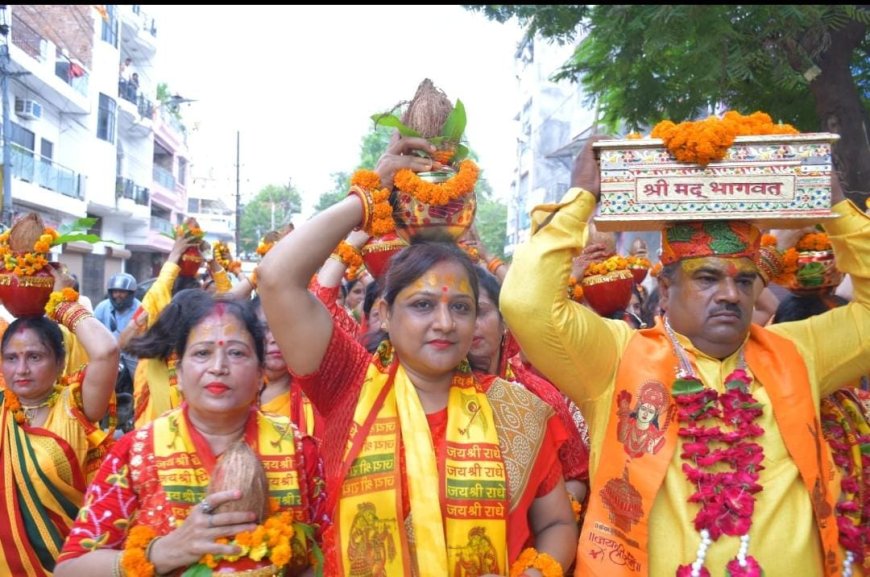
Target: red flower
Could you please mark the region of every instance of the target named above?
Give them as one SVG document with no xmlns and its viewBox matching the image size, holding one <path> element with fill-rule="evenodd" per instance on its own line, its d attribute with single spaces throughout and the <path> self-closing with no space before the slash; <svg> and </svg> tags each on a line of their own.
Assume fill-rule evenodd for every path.
<svg viewBox="0 0 870 577">
<path fill-rule="evenodd" d="M 746 567 L 741 566 L 739 562 L 736 558 L 732 560 L 727 564 L 726 569 L 730 577 L 762 577 L 763 573 L 759 564 L 752 556 L 745 557 Z"/>
<path fill-rule="evenodd" d="M 682 565 L 678 567 L 676 575 L 678 577 L 692 577 L 692 569 L 691 565 Z M 711 577 L 709 571 L 703 566 L 700 570 L 699 575 L 701 577 Z"/>
</svg>

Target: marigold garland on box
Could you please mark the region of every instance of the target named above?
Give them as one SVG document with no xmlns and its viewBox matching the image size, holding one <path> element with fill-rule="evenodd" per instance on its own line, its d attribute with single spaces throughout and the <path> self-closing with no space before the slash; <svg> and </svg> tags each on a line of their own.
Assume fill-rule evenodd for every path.
<svg viewBox="0 0 870 577">
<path fill-rule="evenodd" d="M 722 117 L 712 116 L 702 120 L 686 121 L 676 124 L 669 120 L 660 121 L 652 130 L 651 137 L 662 139 L 666 147 L 678 161 L 705 166 L 711 162 L 722 160 L 737 136 L 795 134 L 799 132 L 791 125 L 774 123 L 769 115 L 761 111 L 757 111 L 747 116 L 735 111 L 726 111 Z"/>
</svg>

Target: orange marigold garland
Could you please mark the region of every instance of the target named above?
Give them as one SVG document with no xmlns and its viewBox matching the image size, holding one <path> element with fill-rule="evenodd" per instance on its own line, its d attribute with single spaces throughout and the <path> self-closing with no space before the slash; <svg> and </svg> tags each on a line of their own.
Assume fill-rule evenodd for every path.
<svg viewBox="0 0 870 577">
<path fill-rule="evenodd" d="M 705 166 L 711 162 L 722 160 L 737 136 L 785 134 L 797 134 L 798 132 L 793 126 L 786 124 L 775 124 L 767 113 L 758 111 L 746 116 L 734 111 L 726 111 L 722 117 L 712 116 L 702 120 L 686 121 L 676 124 L 669 120 L 658 123 L 651 132 L 652 138 L 660 138 L 673 156 L 680 162 L 693 163 Z"/>
<path fill-rule="evenodd" d="M 523 576 L 526 569 L 533 568 L 537 569 L 542 573 L 543 577 L 562 577 L 564 573 L 560 563 L 547 553 L 540 553 L 535 549 L 530 547 L 524 550 L 510 567 L 509 577 L 519 577 Z"/>
<path fill-rule="evenodd" d="M 214 259 L 224 270 L 234 273 L 238 273 L 241 269 L 241 262 L 237 260 L 233 260 L 231 252 L 228 246 L 224 243 L 220 241 L 215 241 L 212 248 Z"/>
<path fill-rule="evenodd" d="M 344 276 L 349 280 L 355 280 L 359 275 L 363 266 L 363 258 L 360 250 L 343 239 L 331 256 L 343 264 L 347 269 Z"/>
<path fill-rule="evenodd" d="M 575 276 L 571 275 L 569 278 L 568 291 L 569 298 L 579 303 L 583 301 L 583 289 L 579 281 Z"/>
<path fill-rule="evenodd" d="M 146 525 L 137 525 L 131 529 L 125 542 L 123 552 L 121 558 L 121 566 L 125 575 L 132 577 L 153 577 L 155 574 L 155 568 L 146 555 L 146 550 L 157 535 L 154 529 Z"/>
<path fill-rule="evenodd" d="M 58 305 L 64 302 L 78 302 L 79 293 L 70 287 L 66 287 L 59 291 L 53 291 L 50 295 L 49 299 L 45 306 L 45 314 L 50 318 L 54 318 L 54 314 Z"/>
<path fill-rule="evenodd" d="M 625 270 L 629 268 L 629 260 L 622 256 L 618 255 L 614 255 L 602 261 L 594 262 L 588 265 L 583 276 L 599 275 L 604 274 L 618 270 Z"/>
<path fill-rule="evenodd" d="M 380 186 L 380 177 L 376 172 L 369 170 L 357 170 L 351 178 L 351 187 L 349 193 L 358 197 L 362 203 L 363 211 L 362 229 L 372 237 L 378 237 L 393 231 L 396 227 L 392 216 L 393 210 L 390 200 L 390 189 Z"/>
<path fill-rule="evenodd" d="M 409 169 L 398 170 L 394 178 L 394 184 L 397 189 L 411 195 L 421 203 L 438 206 L 446 204 L 474 191 L 479 173 L 479 169 L 473 161 L 466 159 L 459 164 L 459 171 L 452 177 L 443 183 L 432 183 L 424 181 L 415 173 Z"/>
<path fill-rule="evenodd" d="M 17 396 L 11 389 L 7 388 L 3 391 L 4 399 L 4 403 L 9 411 L 11 411 L 14 416 L 15 421 L 20 425 L 24 424 L 26 418 L 20 402 Z"/>
<path fill-rule="evenodd" d="M 778 273 L 772 278 L 773 282 L 786 286 L 798 271 L 800 253 L 805 252 L 810 252 L 831 251 L 832 247 L 828 235 L 822 231 L 818 231 L 803 235 L 794 246 L 780 252 L 782 261 Z M 776 247 L 776 239 L 773 235 L 765 234 L 761 240 L 762 247 L 767 246 Z"/>
<path fill-rule="evenodd" d="M 318 560 L 323 556 L 314 540 L 313 528 L 306 524 L 293 521 L 292 514 L 286 510 L 274 514 L 252 530 L 239 533 L 232 539 L 222 538 L 216 540 L 217 543 L 234 545 L 240 547 L 240 553 L 236 555 L 225 556 L 206 554 L 200 559 L 199 564 L 214 570 L 222 560 L 233 562 L 245 557 L 257 562 L 267 559 L 273 566 L 279 570 L 289 564 L 293 557 L 293 550 L 292 541 L 298 533 L 308 543 L 312 550 L 313 557 Z"/>
<path fill-rule="evenodd" d="M 268 242 L 261 240 L 258 244 L 256 251 L 259 256 L 262 257 L 271 249 L 275 242 Z"/>
<path fill-rule="evenodd" d="M 651 267 L 651 263 L 648 258 L 641 256 L 627 256 L 626 259 L 628 268 L 635 268 L 648 269 Z"/>
<path fill-rule="evenodd" d="M 10 229 L 0 235 L 0 256 L 2 256 L 4 268 L 18 276 L 31 276 L 36 272 L 43 269 L 48 263 L 47 254 L 59 236 L 58 232 L 50 227 L 45 227 L 44 232 L 35 243 L 31 252 L 15 254 L 11 252 L 9 245 Z"/>
</svg>

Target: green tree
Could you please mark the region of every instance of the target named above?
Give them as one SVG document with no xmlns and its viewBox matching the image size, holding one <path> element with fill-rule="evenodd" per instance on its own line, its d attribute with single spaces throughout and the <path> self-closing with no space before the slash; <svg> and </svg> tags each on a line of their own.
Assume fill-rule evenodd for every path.
<svg viewBox="0 0 870 577">
<path fill-rule="evenodd" d="M 320 212 L 344 198 L 347 195 L 350 176 L 347 172 L 334 172 L 330 175 L 333 180 L 333 185 L 332 189 L 321 194 L 314 208 L 316 212 Z"/>
<path fill-rule="evenodd" d="M 357 168 L 373 170 L 379 158 L 385 152 L 393 130 L 382 127 L 375 127 L 363 137 L 360 146 L 360 162 Z M 314 209 L 318 212 L 327 208 L 347 195 L 351 173 L 343 171 L 332 173 L 333 185 L 332 190 L 322 193 Z"/>
<path fill-rule="evenodd" d="M 358 168 L 365 169 L 374 169 L 378 160 L 386 150 L 394 130 L 381 126 L 377 126 L 364 136 L 360 148 L 360 163 Z"/>
<path fill-rule="evenodd" d="M 866 136 L 870 128 L 870 6 L 864 5 L 542 5 L 466 5 L 469 10 L 481 11 L 491 19 L 503 22 L 515 16 L 530 37 L 536 34 L 564 44 L 582 36 L 573 56 L 553 78 L 582 82 L 590 102 L 596 102 L 603 122 L 612 130 L 622 122 L 634 129 L 644 129 L 663 119 L 679 121 L 698 117 L 698 112 L 723 105 L 744 113 L 763 110 L 779 121 L 790 123 L 805 132 L 837 132 L 841 137 L 834 150 L 835 162 L 851 197 L 856 200 L 870 194 L 870 145 Z"/>
<path fill-rule="evenodd" d="M 297 214 L 301 212 L 302 199 L 300 194 L 291 182 L 286 185 L 268 185 L 259 191 L 255 197 L 244 206 L 241 218 L 240 254 L 253 255 L 260 240 L 267 232 L 278 229 L 291 222 L 293 214 Z"/>
</svg>

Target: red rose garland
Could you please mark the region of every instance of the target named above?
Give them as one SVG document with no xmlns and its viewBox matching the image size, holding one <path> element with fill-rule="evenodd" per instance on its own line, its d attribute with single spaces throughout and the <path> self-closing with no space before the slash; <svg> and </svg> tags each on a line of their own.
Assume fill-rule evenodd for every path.
<svg viewBox="0 0 870 577">
<path fill-rule="evenodd" d="M 710 573 L 704 566 L 707 548 L 722 535 L 740 536 L 740 546 L 736 556 L 726 567 L 730 577 L 761 577 L 762 571 L 757 561 L 747 554 L 756 494 L 763 489 L 758 481 L 764 457 L 763 448 L 750 439 L 763 435 L 764 431 L 756 422 L 764 410 L 748 390 L 752 380 L 743 368 L 737 368 L 725 378 L 723 395 L 707 387 L 691 372 L 691 366 L 666 320 L 668 332 L 682 364 L 681 375 L 675 381 L 672 390 L 677 407 L 678 434 L 684 441 L 681 457 L 684 461 L 682 468 L 687 478 L 698 489 L 688 500 L 700 506 L 693 522 L 701 537 L 695 562 L 677 567 L 676 577 L 709 577 Z M 732 430 L 723 430 L 720 425 L 729 425 Z M 706 420 L 717 424 L 704 425 Z M 744 366 L 741 352 L 740 367 Z"/>
</svg>

